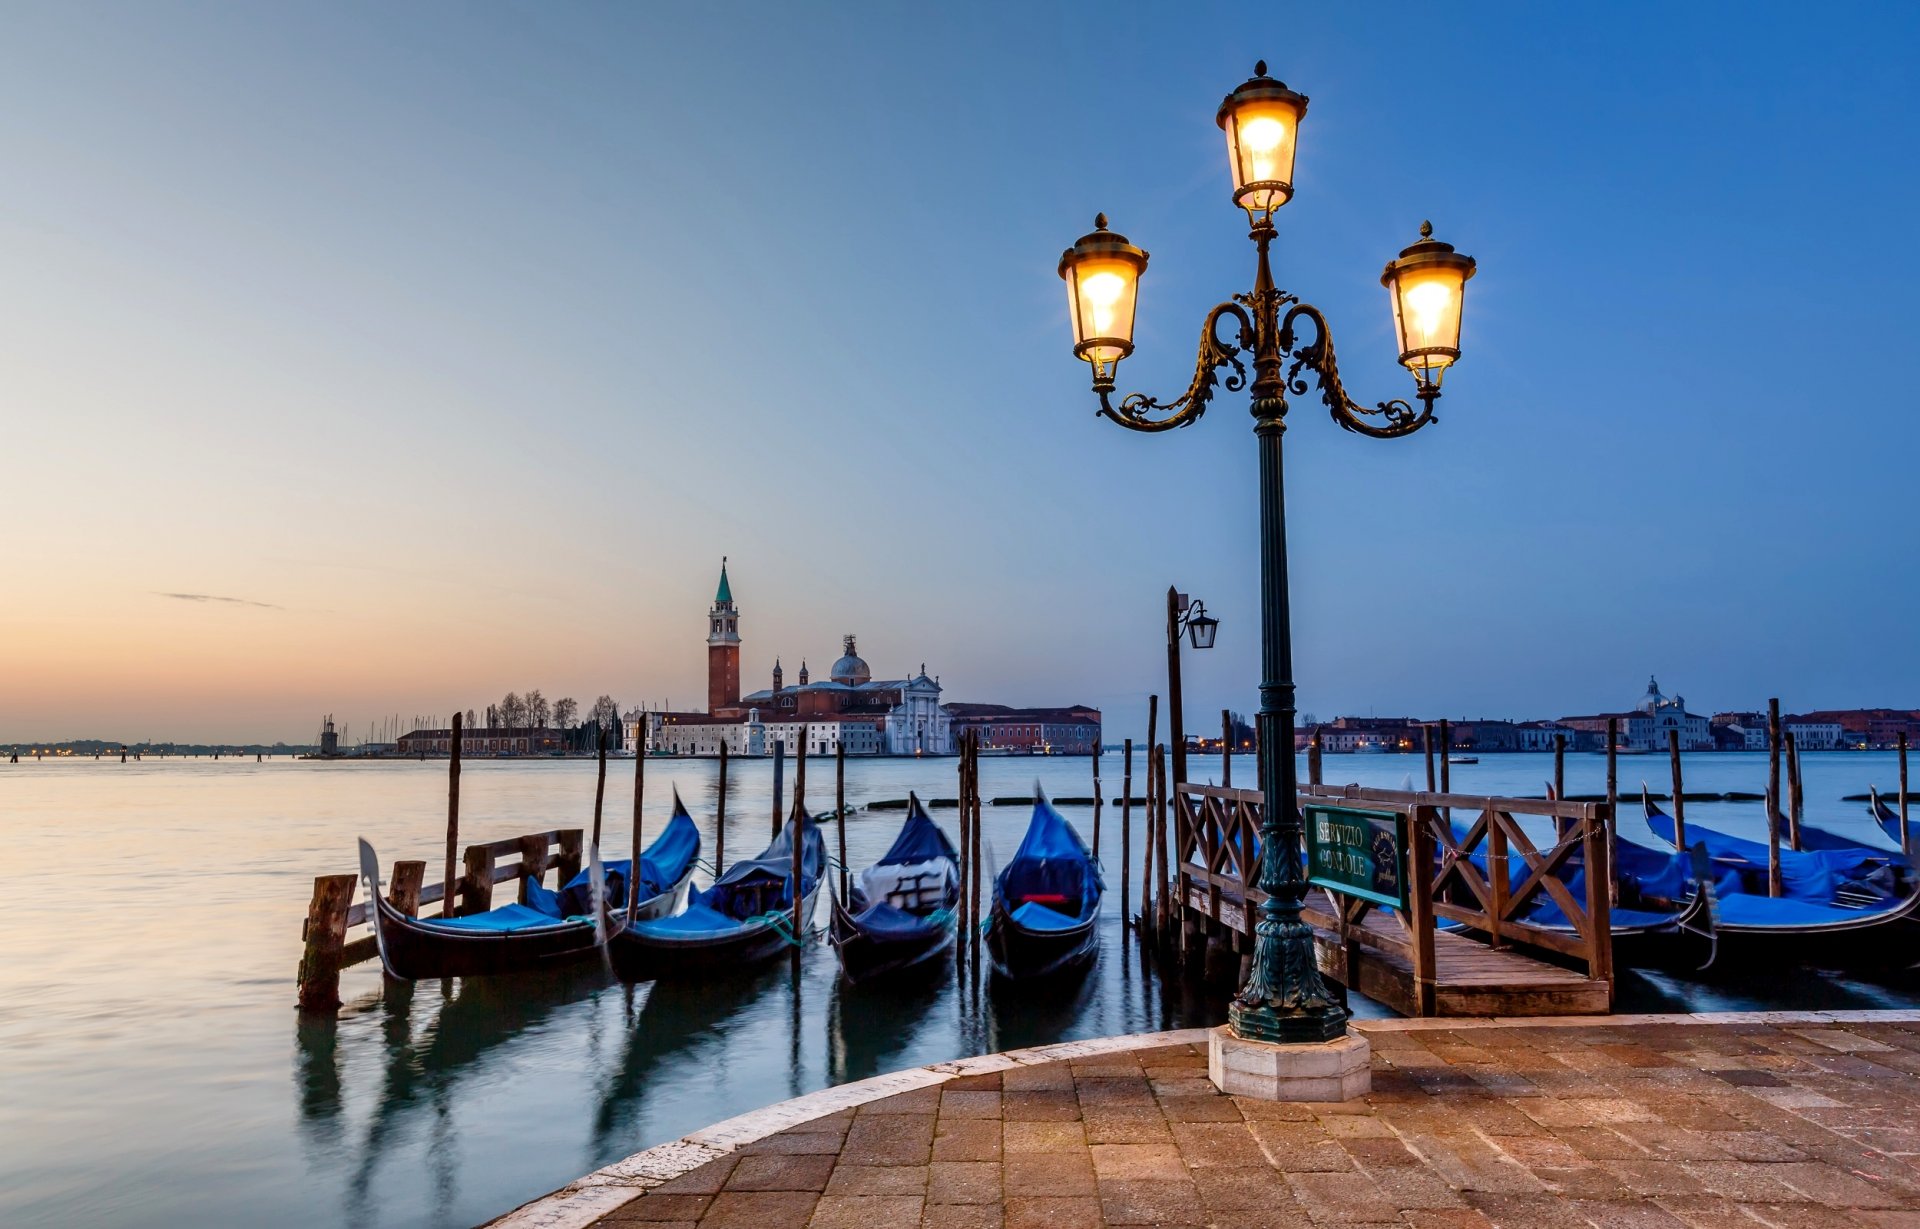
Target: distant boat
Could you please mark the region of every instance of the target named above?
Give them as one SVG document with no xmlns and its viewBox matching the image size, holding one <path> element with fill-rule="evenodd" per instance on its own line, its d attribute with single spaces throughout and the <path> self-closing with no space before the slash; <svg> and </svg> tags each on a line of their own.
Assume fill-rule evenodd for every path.
<svg viewBox="0 0 1920 1229">
<path fill-rule="evenodd" d="M 953 945 L 955 937 L 959 855 L 943 831 L 928 817 L 916 796 L 910 796 L 910 813 L 889 850 L 849 884 L 849 901 L 832 900 L 831 939 L 848 982 L 857 984 L 929 964 Z"/>
<path fill-rule="evenodd" d="M 1479 760 L 1477 756 L 1465 755 L 1454 755 L 1448 757 L 1447 762 L 1453 765 L 1469 765 L 1478 764 Z"/>
<path fill-rule="evenodd" d="M 1077 832 L 1036 789 L 1032 818 L 1019 849 L 994 881 L 985 945 L 995 973 L 1010 980 L 1038 979 L 1082 964 L 1098 953 L 1096 926 L 1104 889 L 1100 868 Z"/>
</svg>

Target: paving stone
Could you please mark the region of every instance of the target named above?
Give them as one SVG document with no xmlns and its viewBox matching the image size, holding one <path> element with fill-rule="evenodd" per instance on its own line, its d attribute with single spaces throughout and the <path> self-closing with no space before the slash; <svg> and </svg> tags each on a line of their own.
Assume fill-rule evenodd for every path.
<svg viewBox="0 0 1920 1229">
<path fill-rule="evenodd" d="M 1227 1167 L 1259 1166 L 1266 1163 L 1265 1152 L 1244 1123 L 1176 1122 L 1169 1125 L 1181 1157 L 1187 1166 L 1194 1169 Z"/>
<path fill-rule="evenodd" d="M 1076 1120 L 1080 1117 L 1080 1104 L 1070 1086 L 1063 1089 L 1009 1090 L 1002 1093 L 1002 1117 L 1008 1121 Z"/>
<path fill-rule="evenodd" d="M 826 1195 L 820 1198 L 808 1223 L 811 1229 L 873 1229 L 877 1226 L 915 1225 L 920 1221 L 923 1203 L 920 1196 L 854 1195 L 842 1196 Z"/>
<path fill-rule="evenodd" d="M 801 1229 L 806 1226 L 820 1196 L 809 1192 L 750 1192 L 724 1191 L 716 1196 L 700 1223 L 704 1229 Z"/>
<path fill-rule="evenodd" d="M 1194 1182 L 1183 1178 L 1178 1180 L 1101 1180 L 1098 1185 L 1101 1218 L 1105 1225 L 1197 1225 L 1205 1223 L 1206 1218 Z"/>
<path fill-rule="evenodd" d="M 1009 1154 L 1003 1162 L 1005 1193 L 1009 1200 L 1016 1196 L 1092 1196 L 1097 1194 L 1090 1153 L 1085 1148 L 1041 1153 Z"/>
<path fill-rule="evenodd" d="M 1001 1204 L 988 1204 L 929 1204 L 924 1208 L 920 1224 L 921 1229 L 1003 1229 L 1004 1211 Z M 888 1225 L 884 1226 L 869 1226 L 868 1229 L 906 1229 L 906 1226 Z"/>
<path fill-rule="evenodd" d="M 828 1182 L 826 1193 L 832 1195 L 921 1195 L 925 1193 L 929 1174 L 929 1166 L 842 1164 L 836 1166 Z"/>
<path fill-rule="evenodd" d="M 1037 1196 L 1017 1196 L 1010 1193 L 1004 1205 L 1004 1229 L 1099 1229 L 1102 1224 L 1100 1199 L 1094 1194 L 1074 1197 L 1053 1195 Z"/>
<path fill-rule="evenodd" d="M 1195 1175 L 1195 1184 L 1201 1204 L 1211 1212 L 1230 1212 L 1268 1207 L 1278 1202 L 1293 1203 L 1291 1189 L 1282 1173 L 1264 1164 L 1250 1166 L 1210 1168 L 1206 1173 Z"/>
<path fill-rule="evenodd" d="M 1160 1110 L 1169 1122 L 1242 1122 L 1244 1117 L 1234 1099 L 1214 1093 L 1206 1095 L 1182 1096 L 1170 1096 L 1163 1094 L 1159 1097 Z"/>
<path fill-rule="evenodd" d="M 952 1204 L 1000 1203 L 1002 1199 L 1002 1166 L 993 1162 L 950 1162 L 934 1161 L 930 1167 L 926 1195 L 927 1203 Z"/>
<path fill-rule="evenodd" d="M 937 1121 L 932 1154 L 933 1161 L 998 1161 L 1002 1153 L 1002 1123 L 997 1119 L 951 1119 L 943 1114 Z"/>
<path fill-rule="evenodd" d="M 726 1182 L 727 1191 L 824 1191 L 834 1166 L 835 1158 L 831 1156 L 772 1154 L 744 1155 Z"/>
<path fill-rule="evenodd" d="M 942 1087 L 936 1085 L 897 1094 L 860 1106 L 856 1111 L 856 1118 L 878 1115 L 895 1114 L 932 1114 L 937 1111 L 941 1097 Z"/>
<path fill-rule="evenodd" d="M 1371 1180 L 1357 1173 L 1287 1173 L 1287 1180 L 1296 1198 L 1315 1223 L 1352 1223 L 1357 1222 L 1390 1223 L 1400 1221 L 1399 1212 Z"/>
<path fill-rule="evenodd" d="M 1183 1181 L 1188 1179 L 1187 1168 L 1179 1149 L 1171 1144 L 1095 1144 L 1090 1149 L 1095 1176 L 1099 1181 L 1118 1180 Z"/>
<path fill-rule="evenodd" d="M 1157 1109 L 1104 1107 L 1087 1109 L 1083 1114 L 1086 1137 L 1091 1144 L 1151 1143 L 1169 1143 L 1173 1139 L 1166 1119 Z"/>
<path fill-rule="evenodd" d="M 1001 1115 L 1001 1093 L 997 1091 L 956 1091 L 949 1089 L 940 1097 L 939 1110 L 940 1118 L 971 1119 L 999 1119 Z"/>
<path fill-rule="evenodd" d="M 1084 1124 L 1079 1121 L 1048 1121 L 1030 1122 L 1010 1121 L 1002 1124 L 1003 1153 L 1047 1151 L 1071 1147 L 1075 1148 L 1084 1147 L 1087 1143 Z"/>
<path fill-rule="evenodd" d="M 924 1165 L 930 1160 L 935 1120 L 932 1114 L 887 1113 L 879 1115 L 857 1117 L 849 1131 L 841 1155 L 842 1160 L 858 1164 L 881 1164 Z"/>
</svg>

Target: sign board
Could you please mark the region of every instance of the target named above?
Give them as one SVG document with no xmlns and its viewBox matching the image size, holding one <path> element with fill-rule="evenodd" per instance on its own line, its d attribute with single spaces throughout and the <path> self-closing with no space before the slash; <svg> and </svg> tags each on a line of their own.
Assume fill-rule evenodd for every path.
<svg viewBox="0 0 1920 1229">
<path fill-rule="evenodd" d="M 1408 904 L 1406 818 L 1399 813 L 1310 804 L 1304 814 L 1307 842 L 1307 873 L 1308 883 L 1379 904 L 1403 908 Z"/>
</svg>

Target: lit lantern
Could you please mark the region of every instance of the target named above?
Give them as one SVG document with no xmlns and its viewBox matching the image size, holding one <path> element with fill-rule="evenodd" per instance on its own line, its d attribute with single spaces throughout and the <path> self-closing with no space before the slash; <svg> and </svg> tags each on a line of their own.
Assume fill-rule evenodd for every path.
<svg viewBox="0 0 1920 1229">
<path fill-rule="evenodd" d="M 1475 274 L 1475 258 L 1458 254 L 1452 245 L 1432 239 L 1431 222 L 1422 222 L 1421 241 L 1405 249 L 1385 267 L 1381 280 L 1390 293 L 1401 364 L 1412 372 L 1421 387 L 1438 387 L 1446 368 L 1458 360 L 1465 281 Z"/>
<path fill-rule="evenodd" d="M 1244 207 L 1255 222 L 1265 219 L 1291 198 L 1299 124 L 1306 110 L 1309 99 L 1266 76 L 1266 63 L 1256 63 L 1255 76 L 1236 88 L 1221 104 L 1215 119 L 1226 135 L 1236 204 Z"/>
<path fill-rule="evenodd" d="M 1105 214 L 1096 216 L 1096 230 L 1076 241 L 1060 258 L 1058 273 L 1067 284 L 1076 355 L 1093 365 L 1096 386 L 1111 383 L 1118 362 L 1132 352 L 1137 283 L 1148 262 L 1148 254 L 1108 228 Z"/>
</svg>

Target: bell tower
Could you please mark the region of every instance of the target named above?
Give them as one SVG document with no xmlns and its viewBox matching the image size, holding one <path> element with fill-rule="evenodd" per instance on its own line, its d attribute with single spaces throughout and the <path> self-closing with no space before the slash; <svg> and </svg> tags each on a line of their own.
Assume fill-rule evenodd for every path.
<svg viewBox="0 0 1920 1229">
<path fill-rule="evenodd" d="M 708 709 L 710 713 L 737 706 L 740 697 L 739 672 L 740 640 L 737 625 L 738 613 L 731 593 L 725 557 L 715 598 L 709 613 L 709 656 Z"/>
</svg>

